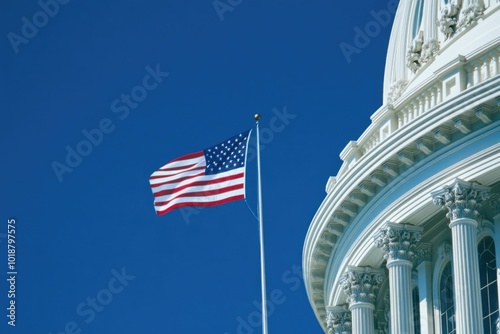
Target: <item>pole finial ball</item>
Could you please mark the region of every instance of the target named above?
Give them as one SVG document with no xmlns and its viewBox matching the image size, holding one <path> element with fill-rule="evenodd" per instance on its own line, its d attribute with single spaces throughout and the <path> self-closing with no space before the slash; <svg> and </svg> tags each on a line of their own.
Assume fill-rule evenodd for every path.
<svg viewBox="0 0 500 334">
<path fill-rule="evenodd" d="M 257 121 L 261 119 L 261 115 L 259 114 L 255 114 L 254 117 L 255 120 Z"/>
</svg>

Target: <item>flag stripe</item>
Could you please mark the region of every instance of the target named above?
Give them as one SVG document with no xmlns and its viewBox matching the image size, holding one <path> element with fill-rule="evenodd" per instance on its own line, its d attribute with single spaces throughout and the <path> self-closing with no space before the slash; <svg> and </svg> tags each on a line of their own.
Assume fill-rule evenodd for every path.
<svg viewBox="0 0 500 334">
<path fill-rule="evenodd" d="M 195 191 L 188 191 L 181 193 L 176 193 L 175 196 L 163 196 L 158 198 L 154 203 L 159 206 L 166 205 L 178 198 L 189 197 L 193 198 L 200 197 L 208 197 L 221 194 L 239 189 L 243 189 L 243 184 L 235 184 L 233 185 L 229 185 L 225 187 L 209 190 L 202 190 L 206 188 L 201 187 L 190 189 Z"/>
<path fill-rule="evenodd" d="M 243 182 L 240 180 L 244 177 L 241 173 L 241 177 L 237 178 L 227 179 L 232 177 L 232 175 L 227 175 L 229 173 L 225 173 L 226 175 L 218 176 L 214 179 L 212 174 L 212 178 L 207 185 L 199 187 L 186 187 L 178 191 L 176 190 L 173 194 L 162 195 L 158 192 L 155 192 L 155 201 L 158 202 L 166 203 L 173 200 L 178 197 L 186 197 L 185 194 L 189 194 L 193 193 L 191 197 L 198 197 L 209 196 L 213 194 L 212 191 L 218 191 L 221 193 L 227 191 L 226 188 L 231 187 L 237 185 L 243 188 Z M 194 194 L 196 191 L 197 195 Z"/>
<path fill-rule="evenodd" d="M 212 184 L 215 182 L 228 181 L 232 180 L 236 180 L 244 176 L 242 172 L 241 174 L 236 174 L 223 177 L 220 180 L 216 179 L 207 179 L 199 177 L 195 178 L 188 178 L 178 183 L 169 183 L 160 185 L 155 191 L 155 196 L 162 196 L 174 193 L 178 191 L 181 191 L 187 188 L 191 187 L 195 188 L 196 187 L 204 186 Z M 192 181 L 196 179 L 198 181 Z"/>
<path fill-rule="evenodd" d="M 186 197 L 178 198 L 166 205 L 155 205 L 156 211 L 162 211 L 167 212 L 174 208 L 181 206 L 196 206 L 201 207 L 208 206 L 212 206 L 211 203 L 223 201 L 229 202 L 235 198 L 244 199 L 244 191 L 242 189 L 220 194 L 211 198 L 198 197 L 194 198 Z"/>
<path fill-rule="evenodd" d="M 187 176 L 187 177 L 191 177 L 196 176 L 201 174 L 205 174 L 205 167 L 198 167 L 196 168 L 189 168 L 185 170 L 177 172 L 178 173 L 167 175 L 161 175 L 151 176 L 150 181 L 152 184 L 165 183 L 177 180 Z"/>
<path fill-rule="evenodd" d="M 164 209 L 156 209 L 158 215 L 162 215 L 171 211 L 177 208 L 186 207 L 186 206 L 199 207 L 208 207 L 215 206 L 227 203 L 232 201 L 244 199 L 245 197 L 243 194 L 242 195 L 238 195 L 230 197 L 216 201 L 208 202 L 184 202 L 173 205 L 168 208 Z"/>
<path fill-rule="evenodd" d="M 179 203 L 184 203 L 188 202 L 193 203 L 198 203 L 199 206 L 204 206 L 203 203 L 208 203 L 224 199 L 235 196 L 244 195 L 243 189 L 238 189 L 226 192 L 215 195 L 208 197 L 180 197 L 175 199 L 171 201 L 167 204 L 155 204 L 155 208 L 162 208 L 164 209 L 170 207 Z"/>
</svg>

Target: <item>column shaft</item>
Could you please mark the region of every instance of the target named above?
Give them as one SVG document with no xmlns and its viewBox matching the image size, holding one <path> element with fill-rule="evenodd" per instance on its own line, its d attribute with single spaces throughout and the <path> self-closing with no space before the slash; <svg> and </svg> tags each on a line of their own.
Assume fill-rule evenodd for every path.
<svg viewBox="0 0 500 334">
<path fill-rule="evenodd" d="M 454 264 L 454 285 L 456 305 L 456 318 L 457 334 L 467 334 L 472 333 L 479 334 L 483 333 L 481 300 L 478 255 L 477 246 L 477 222 L 469 218 L 460 218 L 451 222 L 450 226 L 452 233 L 452 244 Z"/>
<path fill-rule="evenodd" d="M 402 260 L 393 260 L 387 264 L 389 271 L 390 297 L 391 327 L 392 333 L 409 334 L 414 334 L 413 306 L 412 302 L 411 279 L 412 264 L 410 261 Z"/>
<path fill-rule="evenodd" d="M 369 303 L 354 303 L 348 308 L 351 310 L 352 326 L 352 334 L 374 334 L 374 321 L 373 312 L 374 308 L 373 304 Z"/>
</svg>

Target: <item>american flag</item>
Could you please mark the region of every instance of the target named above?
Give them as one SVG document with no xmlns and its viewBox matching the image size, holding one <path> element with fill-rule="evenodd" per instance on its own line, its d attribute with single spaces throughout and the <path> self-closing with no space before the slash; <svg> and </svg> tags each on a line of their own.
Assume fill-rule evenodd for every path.
<svg viewBox="0 0 500 334">
<path fill-rule="evenodd" d="M 162 215 L 176 208 L 187 206 L 213 206 L 245 198 L 245 164 L 248 142 L 251 130 L 248 130 L 205 150 L 185 155 L 171 161 L 152 174 L 150 178 L 150 184 L 152 188 L 156 213 Z"/>
</svg>

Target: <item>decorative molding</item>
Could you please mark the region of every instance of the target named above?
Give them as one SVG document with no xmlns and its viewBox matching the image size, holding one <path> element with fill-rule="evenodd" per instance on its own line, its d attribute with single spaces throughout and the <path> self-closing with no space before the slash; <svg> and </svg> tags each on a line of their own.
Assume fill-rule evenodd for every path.
<svg viewBox="0 0 500 334">
<path fill-rule="evenodd" d="M 477 22 L 478 18 L 483 14 L 484 10 L 484 8 L 478 3 L 472 3 L 463 8 L 460 14 L 460 19 L 458 23 L 458 30 L 460 31 L 465 29 L 472 24 L 476 22 Z"/>
<path fill-rule="evenodd" d="M 391 84 L 390 87 L 387 99 L 389 104 L 395 101 L 401 96 L 405 89 L 408 84 L 408 80 L 400 80 Z"/>
<path fill-rule="evenodd" d="M 419 241 L 421 240 L 423 228 L 407 224 L 400 224 L 388 222 L 385 227 L 376 234 L 374 238 L 375 246 L 382 249 L 384 252 L 384 258 L 388 260 L 386 261 L 401 260 L 413 261 L 415 258 L 415 251 Z"/>
<path fill-rule="evenodd" d="M 385 277 L 385 272 L 381 269 L 376 269 L 369 267 L 359 267 L 349 266 L 347 272 L 342 275 L 339 282 L 343 290 L 348 295 L 347 301 L 350 305 L 356 303 L 367 303 L 374 304 L 376 296 L 376 291 Z"/>
<path fill-rule="evenodd" d="M 435 39 L 430 39 L 422 45 L 421 55 L 419 61 L 420 64 L 424 64 L 432 61 L 435 57 L 440 48 L 439 40 Z"/>
<path fill-rule="evenodd" d="M 476 219 L 479 214 L 478 210 L 484 200 L 488 200 L 490 188 L 483 186 L 476 182 L 467 182 L 460 179 L 456 178 L 451 185 L 443 187 L 443 189 L 432 193 L 433 201 L 434 204 L 440 206 L 444 209 L 449 209 L 446 217 L 453 221 L 460 218 L 467 218 Z"/>
</svg>

